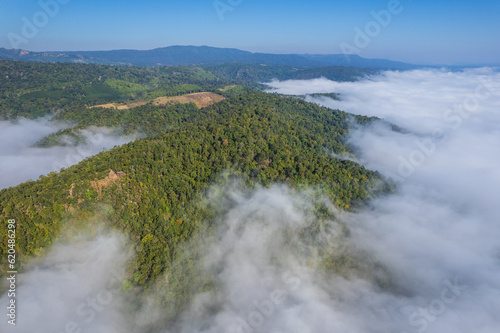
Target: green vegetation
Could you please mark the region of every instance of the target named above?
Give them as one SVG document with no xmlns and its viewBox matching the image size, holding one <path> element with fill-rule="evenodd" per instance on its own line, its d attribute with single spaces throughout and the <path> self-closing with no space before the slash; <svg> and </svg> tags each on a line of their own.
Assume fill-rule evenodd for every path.
<svg viewBox="0 0 500 333">
<path fill-rule="evenodd" d="M 309 95 L 312 97 L 327 97 L 336 100 L 340 100 L 340 97 L 338 93 L 314 93 Z"/>
<path fill-rule="evenodd" d="M 110 103 L 149 101 L 160 96 L 177 96 L 190 93 L 207 91 L 221 94 L 222 89 L 228 85 L 239 85 L 222 93 L 226 96 L 230 96 L 248 91 L 248 87 L 264 87 L 260 82 L 267 82 L 273 79 L 305 79 L 321 77 L 343 81 L 356 79 L 364 75 L 376 73 L 375 70 L 344 67 L 336 67 L 305 69 L 282 65 L 232 64 L 210 65 L 203 68 L 191 66 L 150 67 L 110 66 L 91 64 L 49 63 L 32 63 L 0 60 L 0 119 L 14 119 L 18 117 L 36 118 L 45 115 L 82 107 Z"/>
<path fill-rule="evenodd" d="M 165 134 L 136 141 L 97 155 L 58 173 L 53 173 L 34 182 L 29 182 L 0 192 L 0 208 L 2 218 L 15 218 L 18 222 L 19 237 L 18 244 L 21 256 L 29 256 L 39 253 L 56 238 L 65 221 L 75 221 L 89 219 L 100 211 L 101 207 L 110 207 L 103 214 L 112 226 L 127 233 L 135 241 L 137 253 L 133 283 L 140 286 L 152 280 L 169 267 L 179 243 L 187 240 L 203 221 L 196 211 L 193 199 L 224 171 L 231 170 L 237 174 L 251 187 L 258 183 L 267 186 L 275 182 L 284 182 L 292 185 L 317 184 L 338 206 L 347 207 L 368 197 L 370 183 L 379 176 L 352 162 L 332 159 L 322 153 L 325 149 L 339 153 L 346 151 L 342 139 L 349 129 L 348 114 L 323 108 L 295 99 L 260 93 L 252 93 L 228 99 L 200 111 L 189 112 L 189 105 L 184 116 L 179 116 L 176 127 Z M 125 172 L 119 180 L 100 187 L 98 180 L 104 180 L 111 170 Z M 141 241 L 147 236 L 151 241 Z"/>
<path fill-rule="evenodd" d="M 194 114 L 199 110 L 193 102 L 188 104 L 158 105 L 148 104 L 131 109 L 119 110 L 108 108 L 77 108 L 61 112 L 54 117 L 54 120 L 77 122 L 79 124 L 74 127 L 72 131 L 85 128 L 92 126 L 105 127 L 116 127 L 121 134 L 127 135 L 136 133 L 140 133 L 146 135 L 152 135 L 166 132 L 171 129 L 186 121 L 188 117 Z M 68 131 L 61 131 L 50 136 L 55 137 L 68 133 Z M 43 146 L 49 146 L 48 144 Z"/>
<path fill-rule="evenodd" d="M 0 75 L 2 118 L 45 115 L 48 110 L 58 110 L 53 120 L 72 122 L 74 127 L 57 132 L 38 142 L 40 146 L 63 144 L 60 138 L 67 135 L 75 144 L 83 140 L 78 131 L 91 126 L 112 127 L 126 134 L 139 132 L 148 137 L 105 151 L 61 171 L 0 191 L 0 219 L 16 219 L 18 260 L 22 265 L 32 256 L 42 256 L 64 230 L 82 229 L 100 222 L 127 235 L 136 253 L 128 269 L 128 279 L 123 282 L 124 289 L 134 293 L 150 289 L 162 274 L 169 275 L 168 298 L 157 300 L 169 308 L 182 309 L 193 293 L 210 287 L 205 278 L 194 274 L 197 259 L 203 253 L 202 242 L 193 244 L 195 235 L 211 235 L 217 207 L 200 205 L 200 200 L 211 185 L 237 178 L 248 188 L 283 183 L 295 188 L 315 187 L 318 196 L 326 196 L 341 209 L 352 209 L 371 196 L 371 190 L 381 183 L 381 176 L 351 161 L 332 159 L 326 152 L 341 154 L 349 151 L 344 141 L 352 119 L 362 124 L 371 122 L 374 118 L 354 116 L 315 105 L 296 98 L 263 93 L 244 85 L 236 85 L 205 70 L 194 67 L 144 68 L 92 65 L 56 64 L 37 64 L 0 62 Z M 151 103 L 125 110 L 86 107 L 87 103 L 132 100 L 183 93 L 197 89 L 210 90 L 225 96 L 225 100 L 199 110 L 194 104 L 155 105 Z M 328 271 L 337 271 L 354 264 L 342 253 L 320 253 Z M 304 234 L 305 238 L 315 236 L 320 222 L 333 217 L 319 200 L 313 214 L 319 219 Z M 3 244 L 7 244 L 6 224 L 1 224 L 0 229 Z M 4 268 L 7 248 L 2 246 L 0 253 Z M 379 190 L 389 190 L 385 184 Z"/>
<path fill-rule="evenodd" d="M 284 65 L 239 64 L 221 64 L 217 65 L 210 65 L 204 66 L 205 69 L 215 74 L 219 77 L 234 83 L 255 86 L 260 86 L 259 83 L 265 82 L 269 82 L 274 79 L 281 80 L 303 80 L 323 77 L 331 80 L 340 81 L 353 81 L 358 79 L 363 76 L 376 74 L 380 70 L 366 68 L 346 67 L 338 66 L 314 68 L 295 67 Z"/>
<path fill-rule="evenodd" d="M 108 66 L 89 64 L 59 64 L 0 61 L 0 119 L 14 119 L 21 116 L 29 118 L 34 118 L 61 111 L 65 111 L 86 106 L 102 104 L 110 102 L 141 101 L 163 96 L 175 96 L 193 92 L 210 91 L 216 92 L 225 86 L 225 82 L 219 79 L 213 74 L 197 67 L 158 67 L 150 68 L 115 66 Z"/>
</svg>

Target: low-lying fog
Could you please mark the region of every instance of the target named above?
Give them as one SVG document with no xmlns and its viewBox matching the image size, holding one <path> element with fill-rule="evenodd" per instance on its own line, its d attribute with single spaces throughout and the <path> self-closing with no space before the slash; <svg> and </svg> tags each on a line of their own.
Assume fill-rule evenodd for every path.
<svg viewBox="0 0 500 333">
<path fill-rule="evenodd" d="M 340 93 L 341 101 L 320 97 L 306 97 L 310 101 L 356 114 L 381 117 L 403 128 L 404 132 L 396 132 L 381 122 L 354 130 L 348 138 L 358 161 L 392 179 L 397 183 L 395 193 L 372 200 L 362 211 L 346 212 L 334 211 L 340 221 L 349 227 L 351 237 L 342 240 L 335 221 L 324 231 L 321 247 L 349 249 L 358 253 L 368 253 L 383 266 L 393 284 L 390 288 L 380 287 L 371 278 L 318 275 L 310 251 L 289 252 L 291 245 L 302 246 L 298 240 L 286 241 L 280 236 L 285 231 L 298 230 L 310 221 L 307 208 L 310 199 L 306 193 L 296 193 L 281 185 L 244 194 L 238 190 L 228 190 L 226 196 L 230 202 L 217 219 L 220 230 L 216 240 L 206 247 L 205 268 L 218 267 L 213 278 L 217 286 L 216 290 L 198 296 L 174 326 L 160 326 L 157 332 L 282 332 L 340 332 L 497 333 L 500 326 L 500 94 L 500 75 L 489 68 L 454 72 L 439 70 L 420 70 L 404 72 L 389 72 L 357 82 L 341 83 L 325 80 L 272 82 L 270 90 L 275 92 L 298 95 L 333 92 Z M 48 313 L 19 311 L 19 332 L 63 332 L 68 321 L 76 321 L 83 332 L 141 331 L 140 325 L 161 319 L 161 311 L 155 315 L 139 311 L 136 316 L 121 312 L 119 304 L 105 305 L 113 320 L 96 319 L 86 323 L 88 317 L 75 312 L 77 307 L 105 287 L 110 278 L 105 270 L 98 279 L 79 272 L 86 271 L 98 273 L 104 259 L 83 261 L 79 252 L 66 249 L 67 255 L 61 256 L 58 247 L 38 269 L 27 273 L 19 287 L 19 302 L 26 308 L 40 308 L 40 304 L 70 304 L 72 313 L 53 317 Z M 35 158 L 28 147 L 36 138 L 19 144 L 19 149 L 2 150 L 2 156 L 13 156 L 14 165 L 24 165 L 23 158 L 33 163 Z M 107 246 L 110 255 L 123 260 L 113 235 L 86 246 Z M 64 153 L 48 160 L 46 164 L 63 157 Z M 55 288 L 54 294 L 42 291 L 48 287 Z M 53 268 L 54 257 L 58 259 L 59 266 Z M 52 321 L 41 327 L 37 322 Z M 48 172 L 49 168 L 30 173 Z M 121 324 L 131 321 L 124 329 Z M 0 301 L 6 305 L 5 295 Z M 4 319 L 0 327 L 7 327 Z M 40 137 L 46 134 L 40 129 Z"/>
<path fill-rule="evenodd" d="M 0 179 L 0 189 L 16 185 L 29 180 L 37 180 L 40 175 L 45 175 L 53 171 L 58 171 L 64 167 L 68 167 L 79 162 L 84 159 L 100 152 L 104 149 L 108 149 L 124 144 L 136 138 L 134 137 L 126 137 L 114 135 L 112 130 L 105 128 L 91 128 L 78 131 L 85 139 L 86 143 L 77 145 L 57 146 L 46 148 L 34 146 L 38 141 L 59 130 L 66 127 L 61 124 L 53 123 L 47 118 L 32 120 L 21 118 L 14 122 L 8 121 L 0 121 L 0 171 L 2 175 Z"/>
</svg>

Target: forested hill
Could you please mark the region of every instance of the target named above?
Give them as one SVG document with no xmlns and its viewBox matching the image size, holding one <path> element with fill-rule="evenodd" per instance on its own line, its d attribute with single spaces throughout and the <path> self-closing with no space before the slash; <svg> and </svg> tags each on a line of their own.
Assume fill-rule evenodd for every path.
<svg viewBox="0 0 500 333">
<path fill-rule="evenodd" d="M 0 119 L 14 119 L 21 116 L 29 118 L 35 118 L 57 112 L 70 110 L 85 113 L 86 107 L 113 102 L 122 103 L 148 102 L 162 96 L 177 96 L 190 93 L 209 92 L 226 95 L 248 90 L 242 87 L 235 89 L 227 89 L 227 85 L 242 85 L 246 87 L 261 87 L 260 83 L 278 79 L 309 79 L 323 77 L 338 81 L 352 81 L 364 76 L 376 73 L 376 70 L 347 67 L 336 67 L 305 69 L 279 65 L 268 66 L 243 64 L 227 64 L 200 67 L 195 66 L 145 67 L 123 66 L 111 66 L 91 64 L 51 63 L 40 63 L 0 60 Z"/>
<path fill-rule="evenodd" d="M 168 272 L 171 264 L 178 256 L 179 245 L 188 240 L 199 228 L 206 227 L 213 215 L 212 211 L 200 208 L 197 200 L 208 186 L 222 180 L 224 175 L 233 174 L 251 188 L 256 185 L 268 186 L 273 183 L 285 183 L 295 187 L 308 184 L 316 186 L 339 207 L 346 209 L 368 197 L 370 188 L 379 177 L 374 173 L 353 162 L 334 159 L 330 153 L 346 153 L 344 138 L 350 127 L 348 114 L 317 106 L 298 99 L 256 92 L 252 92 L 230 97 L 209 107 L 185 113 L 175 126 L 163 134 L 140 140 L 103 152 L 76 165 L 33 181 L 0 191 L 0 215 L 3 220 L 14 219 L 18 222 L 17 246 L 22 262 L 26 257 L 43 254 L 64 227 L 86 226 L 97 220 L 128 235 L 133 243 L 136 255 L 125 285 L 143 286 L 153 281 L 163 272 Z M 6 224 L 1 224 L 3 241 L 6 245 Z M 369 122 L 369 118 L 357 117 L 358 122 Z M 2 247 L 2 261 L 5 257 L 6 248 Z M 185 279 L 173 274 L 170 279 Z M 164 107 L 165 116 L 172 110 Z"/>
<path fill-rule="evenodd" d="M 350 152 L 344 141 L 352 123 L 366 124 L 374 119 L 321 107 L 298 98 L 260 92 L 254 86 L 267 75 L 315 75 L 314 70 L 302 70 L 271 66 L 230 64 L 208 67 L 153 67 L 149 68 L 87 64 L 53 64 L 0 61 L 1 115 L 3 119 L 32 118 L 50 115 L 52 120 L 67 123 L 74 127 L 54 133 L 37 143 L 40 147 L 59 145 L 71 136 L 76 137 L 81 129 L 92 127 L 118 128 L 121 134 L 140 133 L 143 138 L 98 154 L 72 166 L 25 183 L 0 191 L 0 219 L 15 219 L 17 223 L 16 250 L 20 270 L 32 258 L 42 257 L 62 235 L 84 232 L 96 233 L 100 228 L 111 229 L 126 235 L 133 247 L 134 256 L 128 266 L 123 286 L 125 291 L 136 293 L 149 292 L 160 276 L 168 276 L 168 297 L 159 301 L 179 312 L 208 282 L 193 272 L 204 248 L 188 245 L 195 235 L 211 235 L 217 208 L 202 204 L 210 188 L 236 180 L 248 189 L 275 184 L 286 184 L 291 187 L 314 189 L 318 199 L 314 204 L 316 220 L 300 235 L 313 239 L 322 228 L 323 222 L 334 217 L 322 198 L 326 197 L 339 209 L 349 210 L 361 204 L 376 192 L 390 189 L 379 175 L 354 162 L 333 157 Z M 172 96 L 186 98 L 186 93 L 217 94 L 218 100 L 207 107 L 192 103 L 154 103 L 159 98 L 166 100 Z M 337 271 L 356 262 L 343 257 L 338 260 L 332 257 L 345 254 L 324 254 L 325 266 Z M 362 70 L 331 68 L 330 74 L 350 79 L 363 74 Z M 6 224 L 0 224 L 3 245 L 8 244 Z M 5 269 L 7 246 L 0 247 L 1 265 Z M 101 103 L 123 103 L 124 108 L 106 107 Z"/>
<path fill-rule="evenodd" d="M 283 65 L 242 64 L 221 64 L 219 65 L 206 65 L 202 67 L 218 76 L 219 78 L 229 80 L 233 82 L 241 83 L 268 82 L 275 79 L 280 80 L 305 80 L 319 78 L 321 77 L 336 81 L 354 81 L 366 76 L 376 74 L 381 70 L 370 68 L 349 67 L 341 66 L 334 66 L 314 68 L 300 68 Z"/>
<path fill-rule="evenodd" d="M 91 64 L 47 63 L 41 63 L 10 61 L 0 61 L 0 119 L 11 119 L 21 116 L 29 118 L 35 118 L 62 110 L 85 108 L 87 106 L 112 102 L 130 102 L 146 100 L 162 96 L 175 96 L 190 93 L 206 91 L 214 91 L 225 86 L 226 81 L 220 79 L 213 74 L 198 67 L 160 67 L 148 68 L 125 66 L 108 66 Z"/>
</svg>

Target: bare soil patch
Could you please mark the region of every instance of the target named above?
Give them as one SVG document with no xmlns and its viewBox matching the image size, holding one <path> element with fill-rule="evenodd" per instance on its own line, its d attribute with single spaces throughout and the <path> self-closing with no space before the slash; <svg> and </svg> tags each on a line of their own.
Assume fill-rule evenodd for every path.
<svg viewBox="0 0 500 333">
<path fill-rule="evenodd" d="M 182 103 L 195 103 L 199 109 L 213 104 L 221 101 L 225 99 L 223 96 L 210 92 L 199 92 L 180 96 L 168 97 L 160 97 L 152 100 L 151 102 L 156 105 L 160 105 Z M 96 107 L 111 108 L 119 110 L 129 109 L 147 104 L 147 102 L 137 102 L 133 103 L 126 104 L 116 103 L 112 103 L 97 105 L 91 107 Z"/>
</svg>

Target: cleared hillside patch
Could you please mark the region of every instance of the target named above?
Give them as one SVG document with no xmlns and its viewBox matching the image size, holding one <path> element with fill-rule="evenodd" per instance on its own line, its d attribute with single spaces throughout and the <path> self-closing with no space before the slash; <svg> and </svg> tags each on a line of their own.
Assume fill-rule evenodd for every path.
<svg viewBox="0 0 500 333">
<path fill-rule="evenodd" d="M 226 98 L 222 96 L 211 92 L 201 92 L 197 93 L 193 93 L 180 96 L 166 97 L 159 97 L 150 101 L 156 105 L 176 104 L 178 103 L 183 104 L 192 103 L 196 104 L 198 108 L 206 107 L 221 101 Z M 135 103 L 124 104 L 122 103 L 111 103 L 96 105 L 91 108 L 97 107 L 110 108 L 120 110 L 129 109 L 147 104 L 149 102 L 137 102 Z"/>
</svg>

